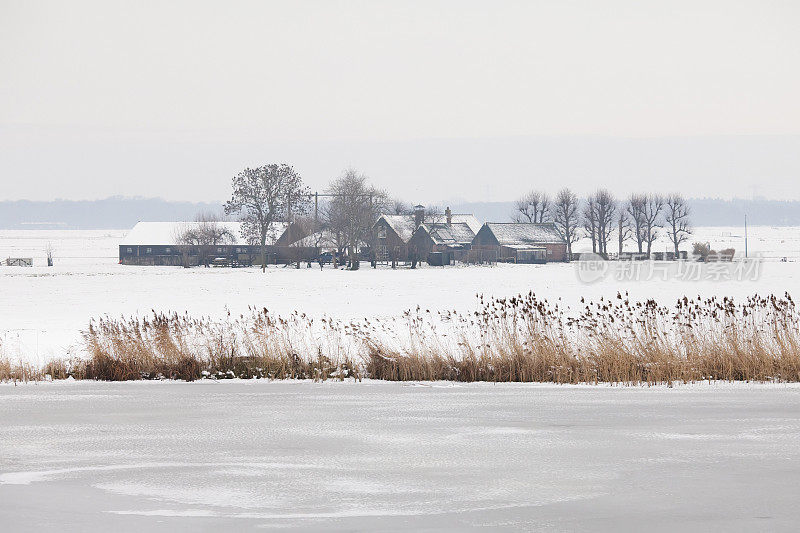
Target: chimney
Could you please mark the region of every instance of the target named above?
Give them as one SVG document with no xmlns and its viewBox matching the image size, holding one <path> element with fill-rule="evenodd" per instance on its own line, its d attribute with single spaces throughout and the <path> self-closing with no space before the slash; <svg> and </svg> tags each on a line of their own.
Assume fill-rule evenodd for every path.
<svg viewBox="0 0 800 533">
<path fill-rule="evenodd" d="M 424 206 L 420 205 L 416 205 L 414 208 L 414 214 L 415 228 L 420 226 L 424 220 Z"/>
<path fill-rule="evenodd" d="M 448 227 L 451 227 L 452 223 L 452 212 L 449 206 L 445 209 L 446 221 Z"/>
</svg>

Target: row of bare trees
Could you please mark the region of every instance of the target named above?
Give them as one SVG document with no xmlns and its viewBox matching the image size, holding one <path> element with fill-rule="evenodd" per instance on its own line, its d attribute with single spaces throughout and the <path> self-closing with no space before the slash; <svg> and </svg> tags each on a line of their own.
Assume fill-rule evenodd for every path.
<svg viewBox="0 0 800 533">
<path fill-rule="evenodd" d="M 568 252 L 572 254 L 572 245 L 583 236 L 591 240 L 593 252 L 607 257 L 610 251 L 608 246 L 616 235 L 617 253 L 622 254 L 626 241 L 634 242 L 639 253 L 651 254 L 653 244 L 664 230 L 668 235 L 677 257 L 681 244 L 687 241 L 692 231 L 690 223 L 690 211 L 686 200 L 679 194 L 664 196 L 653 194 L 634 194 L 624 201 L 620 201 L 606 189 L 600 189 L 581 200 L 571 190 L 564 188 L 552 199 L 544 192 L 532 191 L 516 202 L 513 219 L 519 222 L 554 223 L 567 242 Z"/>
</svg>

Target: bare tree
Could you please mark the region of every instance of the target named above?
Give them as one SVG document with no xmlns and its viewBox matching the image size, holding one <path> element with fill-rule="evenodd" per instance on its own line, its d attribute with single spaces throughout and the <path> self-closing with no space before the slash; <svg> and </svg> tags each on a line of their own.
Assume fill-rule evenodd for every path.
<svg viewBox="0 0 800 533">
<path fill-rule="evenodd" d="M 578 225 L 579 221 L 578 212 L 578 201 L 577 197 L 571 190 L 564 188 L 556 195 L 555 200 L 551 208 L 551 212 L 554 223 L 559 231 L 566 241 L 568 254 L 571 258 L 572 250 L 572 244 L 578 240 Z"/>
<path fill-rule="evenodd" d="M 592 252 L 597 254 L 598 248 L 599 234 L 598 207 L 594 195 L 590 195 L 586 200 L 581 214 L 583 228 L 587 235 L 591 239 L 592 245 Z"/>
<path fill-rule="evenodd" d="M 220 245 L 233 244 L 236 240 L 235 235 L 225 226 L 221 224 L 222 218 L 213 212 L 201 212 L 196 217 L 194 222 L 180 231 L 175 239 L 177 245 L 194 246 L 198 248 L 198 264 L 209 266 L 211 256 L 214 252 L 214 248 Z M 184 266 L 188 266 L 188 250 L 183 249 L 183 256 Z"/>
<path fill-rule="evenodd" d="M 335 195 L 329 203 L 326 210 L 326 216 L 329 227 L 336 237 L 338 242 L 347 252 L 351 271 L 359 268 L 358 250 L 361 245 L 371 243 L 372 227 L 382 211 L 386 210 L 391 205 L 387 195 L 383 192 L 369 185 L 365 175 L 353 169 L 348 169 L 338 178 L 333 181 L 328 189 L 328 193 Z"/>
<path fill-rule="evenodd" d="M 253 169 L 247 168 L 234 177 L 232 181 L 233 194 L 225 206 L 226 214 L 239 214 L 242 225 L 242 235 L 250 244 L 261 244 L 261 253 L 262 271 L 266 269 L 266 239 L 276 221 L 290 218 L 290 214 L 301 214 L 308 210 L 310 190 L 304 186 L 301 176 L 290 166 L 285 164 L 269 164 Z"/>
<path fill-rule="evenodd" d="M 619 209 L 617 215 L 616 221 L 618 242 L 618 256 L 622 255 L 625 242 L 632 238 L 632 233 L 630 215 L 626 209 Z"/>
<path fill-rule="evenodd" d="M 400 215 L 408 215 L 413 213 L 413 209 L 410 205 L 405 202 L 401 200 L 396 199 L 391 201 L 391 214 Z"/>
<path fill-rule="evenodd" d="M 550 199 L 546 193 L 539 191 L 531 191 L 515 202 L 515 212 L 512 218 L 517 222 L 542 223 L 548 221 L 550 216 Z"/>
<path fill-rule="evenodd" d="M 614 229 L 614 218 L 617 208 L 617 202 L 611 193 L 605 189 L 601 189 L 595 193 L 595 200 L 597 215 L 597 229 L 599 253 L 607 258 L 608 254 L 608 242 Z"/>
<path fill-rule="evenodd" d="M 594 253 L 598 253 L 606 257 L 608 253 L 608 242 L 614 228 L 613 223 L 617 207 L 616 201 L 611 193 L 605 189 L 600 189 L 588 197 L 583 210 L 583 222 L 584 228 L 591 240 Z"/>
<path fill-rule="evenodd" d="M 650 257 L 653 242 L 658 238 L 658 230 L 661 226 L 660 219 L 660 214 L 664 207 L 664 200 L 662 196 L 652 194 L 647 196 L 642 213 L 642 217 L 644 224 L 643 230 L 644 230 L 643 240 L 647 245 L 647 256 Z"/>
<path fill-rule="evenodd" d="M 665 213 L 664 217 L 669 233 L 670 238 L 674 246 L 675 257 L 678 258 L 679 254 L 679 245 L 688 240 L 692 232 L 689 221 L 690 210 L 684 198 L 679 194 L 670 194 L 665 201 Z"/>
<path fill-rule="evenodd" d="M 630 196 L 626 206 L 626 210 L 630 217 L 633 227 L 633 235 L 636 241 L 639 254 L 643 253 L 643 246 L 645 233 L 644 229 L 646 225 L 644 219 L 645 204 L 647 203 L 647 195 L 634 194 Z"/>
<path fill-rule="evenodd" d="M 443 208 L 439 205 L 432 205 L 425 207 L 423 214 L 422 221 L 424 223 L 441 223 L 446 221 L 446 216 Z"/>
</svg>

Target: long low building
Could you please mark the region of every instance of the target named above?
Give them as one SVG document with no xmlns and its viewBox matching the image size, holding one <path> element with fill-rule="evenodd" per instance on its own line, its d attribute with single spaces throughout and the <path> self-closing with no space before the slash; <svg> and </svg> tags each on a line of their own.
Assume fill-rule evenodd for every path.
<svg viewBox="0 0 800 533">
<path fill-rule="evenodd" d="M 472 242 L 472 250 L 491 253 L 496 256 L 496 261 L 523 263 L 538 263 L 567 261 L 567 245 L 565 240 L 554 224 L 550 223 L 486 223 L 478 232 Z"/>
<path fill-rule="evenodd" d="M 179 266 L 193 266 L 215 262 L 236 265 L 260 264 L 261 256 L 261 246 L 248 243 L 241 235 L 241 224 L 237 222 L 217 222 L 217 227 L 224 232 L 224 237 L 217 242 L 206 241 L 201 244 L 186 244 L 185 233 L 198 225 L 193 222 L 139 222 L 125 237 L 119 246 L 119 263 L 129 265 Z M 267 264 L 288 263 L 299 261 L 314 261 L 319 255 L 319 248 L 312 246 L 279 246 L 274 244 L 277 239 L 286 229 L 286 224 L 282 222 L 274 224 L 266 242 L 271 243 L 266 246 Z"/>
</svg>

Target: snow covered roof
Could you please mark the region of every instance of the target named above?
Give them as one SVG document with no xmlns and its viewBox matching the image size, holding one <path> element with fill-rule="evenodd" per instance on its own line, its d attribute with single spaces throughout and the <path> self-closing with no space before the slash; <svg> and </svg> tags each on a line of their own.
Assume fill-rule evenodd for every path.
<svg viewBox="0 0 800 533">
<path fill-rule="evenodd" d="M 335 247 L 336 243 L 336 239 L 332 232 L 328 230 L 321 230 L 305 237 L 293 243 L 292 246 L 307 247 L 318 247 L 322 248 Z"/>
<path fill-rule="evenodd" d="M 472 214 L 459 214 L 453 213 L 451 216 L 451 224 L 462 223 L 466 223 L 475 235 L 479 231 L 483 224 Z M 446 223 L 447 219 L 446 214 L 439 214 L 435 215 L 426 215 L 426 222 L 433 223 Z"/>
<path fill-rule="evenodd" d="M 487 223 L 485 224 L 498 241 L 500 245 L 507 246 L 516 246 L 521 245 L 528 246 L 532 246 L 544 244 L 565 244 L 565 241 L 553 223 Z"/>
<path fill-rule="evenodd" d="M 138 222 L 122 240 L 121 245 L 171 245 L 176 244 L 181 234 L 193 226 L 195 222 L 182 221 L 180 222 Z M 234 236 L 235 240 L 234 245 L 244 245 L 249 244 L 241 237 L 241 222 L 224 221 L 217 224 L 227 228 Z M 272 224 L 271 233 L 266 241 L 271 244 L 285 229 L 287 223 L 277 222 Z"/>
<path fill-rule="evenodd" d="M 384 214 L 379 218 L 386 221 L 389 226 L 391 227 L 404 243 L 407 243 L 411 237 L 415 229 L 415 222 L 414 215 L 388 215 Z"/>
<path fill-rule="evenodd" d="M 466 222 L 454 222 L 449 226 L 445 223 L 440 223 L 429 223 L 423 224 L 419 227 L 427 233 L 436 244 L 446 244 L 450 245 L 461 244 L 470 244 L 474 238 L 475 234 Z"/>
<path fill-rule="evenodd" d="M 451 220 L 452 224 L 461 223 L 465 223 L 473 233 L 473 237 L 479 231 L 482 226 L 481 222 L 472 214 L 451 214 Z"/>
<path fill-rule="evenodd" d="M 514 244 L 508 245 L 502 245 L 506 247 L 517 250 L 542 250 L 546 249 L 543 246 L 527 244 Z"/>
<path fill-rule="evenodd" d="M 408 242 L 416 228 L 415 219 L 415 215 L 399 215 L 385 214 L 381 216 L 404 242 Z M 470 214 L 451 214 L 451 224 L 466 224 L 473 236 L 479 231 L 482 225 L 474 215 Z M 442 214 L 433 216 L 427 214 L 426 218 L 427 224 L 442 224 L 446 225 L 446 215 Z"/>
</svg>

